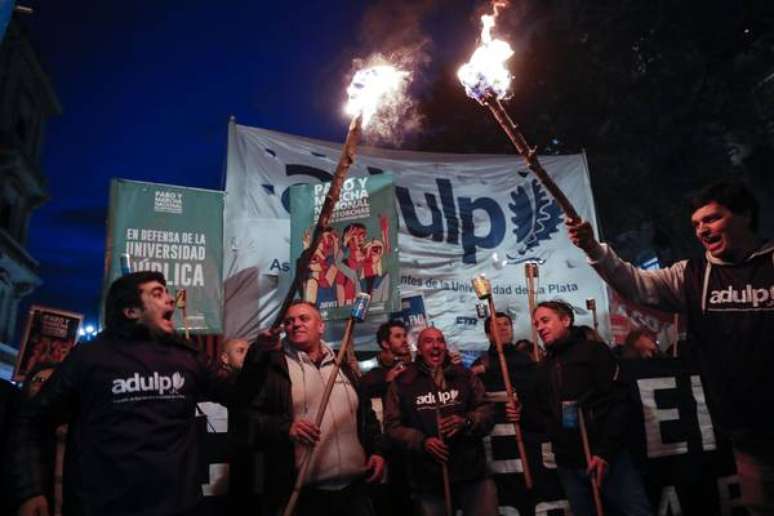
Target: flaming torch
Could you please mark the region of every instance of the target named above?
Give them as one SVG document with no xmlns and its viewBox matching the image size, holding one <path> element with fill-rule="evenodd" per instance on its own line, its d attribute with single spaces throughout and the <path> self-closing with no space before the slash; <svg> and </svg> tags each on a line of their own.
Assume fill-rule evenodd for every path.
<svg viewBox="0 0 774 516">
<path fill-rule="evenodd" d="M 339 199 L 340 192 L 348 171 L 354 161 L 357 147 L 363 131 L 378 112 L 386 100 L 399 93 L 408 81 L 409 73 L 388 65 L 381 65 L 359 70 L 354 76 L 347 90 L 348 100 L 344 111 L 352 117 L 341 155 L 312 236 L 311 243 L 297 260 L 295 275 L 277 316 L 271 327 L 274 332 L 278 330 L 297 292 L 301 291 L 302 283 L 310 262 L 321 241 L 322 234 L 329 225 L 336 205 Z"/>
<path fill-rule="evenodd" d="M 491 31 L 495 24 L 497 9 L 494 15 L 485 15 L 481 17 L 483 26 L 481 37 L 481 45 L 477 48 L 469 61 L 458 70 L 458 77 L 465 89 L 468 96 L 487 106 L 517 151 L 526 161 L 529 169 L 533 172 L 551 194 L 569 218 L 575 220 L 580 218 L 571 203 L 543 168 L 538 159 L 536 149 L 529 145 L 519 127 L 508 115 L 500 101 L 508 96 L 512 77 L 504 64 L 514 53 L 507 42 L 492 38 Z"/>
</svg>

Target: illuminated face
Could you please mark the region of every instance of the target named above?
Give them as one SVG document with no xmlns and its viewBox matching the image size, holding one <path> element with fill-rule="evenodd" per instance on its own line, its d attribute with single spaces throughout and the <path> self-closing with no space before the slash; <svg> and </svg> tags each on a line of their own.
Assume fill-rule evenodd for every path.
<svg viewBox="0 0 774 516">
<path fill-rule="evenodd" d="M 540 306 L 535 310 L 533 318 L 533 323 L 538 333 L 547 347 L 568 336 L 571 322 L 569 317 L 547 307 Z"/>
<path fill-rule="evenodd" d="M 396 357 L 403 357 L 410 356 L 410 352 L 406 330 L 401 327 L 395 326 L 390 328 L 390 333 L 386 342 L 379 343 L 384 347 L 389 351 Z"/>
<path fill-rule="evenodd" d="M 151 281 L 141 284 L 139 287 L 142 307 L 138 309 L 134 308 L 125 309 L 124 312 L 128 318 L 137 320 L 139 324 L 146 326 L 153 335 L 173 334 L 174 330 L 174 326 L 172 319 L 175 307 L 174 303 L 174 299 L 168 292 L 166 287 L 161 283 L 157 281 Z"/>
<path fill-rule="evenodd" d="M 421 331 L 417 344 L 417 351 L 427 366 L 434 369 L 442 365 L 446 357 L 447 351 L 447 346 L 444 336 L 441 331 L 435 328 L 429 328 Z"/>
<path fill-rule="evenodd" d="M 249 347 L 247 341 L 240 339 L 233 339 L 228 341 L 224 345 L 224 349 L 221 355 L 221 361 L 227 366 L 237 369 L 242 369 L 246 353 Z"/>
<path fill-rule="evenodd" d="M 722 259 L 729 259 L 738 251 L 742 250 L 746 241 L 752 237 L 752 232 L 749 227 L 750 221 L 749 215 L 744 214 L 740 215 L 732 212 L 724 206 L 715 202 L 711 202 L 696 210 L 692 215 L 691 220 L 697 238 L 711 256 Z"/>
<path fill-rule="evenodd" d="M 291 345 L 298 349 L 307 353 L 314 351 L 319 347 L 322 334 L 324 330 L 324 324 L 321 319 L 319 312 L 311 306 L 306 304 L 297 304 L 292 306 L 288 309 L 283 323 L 287 338 Z"/>
<path fill-rule="evenodd" d="M 507 344 L 512 342 L 513 336 L 513 332 L 512 323 L 510 319 L 502 316 L 498 316 L 495 320 L 495 328 L 502 344 Z M 493 337 L 491 333 L 491 327 L 489 336 L 490 342 L 494 342 Z"/>
</svg>

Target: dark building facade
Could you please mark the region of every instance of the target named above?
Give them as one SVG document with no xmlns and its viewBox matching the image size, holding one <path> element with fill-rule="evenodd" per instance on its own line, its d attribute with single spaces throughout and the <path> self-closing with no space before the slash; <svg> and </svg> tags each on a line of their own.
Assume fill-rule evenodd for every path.
<svg viewBox="0 0 774 516">
<path fill-rule="evenodd" d="M 43 70 L 29 41 L 18 21 L 12 19 L 0 45 L 0 376 L 9 377 L 15 349 L 11 344 L 18 337 L 15 327 L 20 299 L 32 292 L 42 282 L 37 273 L 38 263 L 25 249 L 30 218 L 33 211 L 47 200 L 46 179 L 41 168 L 40 157 L 47 118 L 60 113 L 61 108 L 48 77 Z"/>
</svg>

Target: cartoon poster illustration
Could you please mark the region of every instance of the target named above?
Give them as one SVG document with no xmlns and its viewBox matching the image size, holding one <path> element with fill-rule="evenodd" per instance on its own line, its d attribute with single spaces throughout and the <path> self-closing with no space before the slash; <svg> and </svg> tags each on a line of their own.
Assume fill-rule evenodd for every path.
<svg viewBox="0 0 774 516">
<path fill-rule="evenodd" d="M 20 382 L 25 381 L 26 377 L 38 364 L 47 363 L 58 364 L 67 356 L 78 340 L 78 331 L 84 316 L 80 314 L 36 305 L 32 305 L 30 309 L 13 376 L 14 381 Z"/>
<path fill-rule="evenodd" d="M 325 320 L 347 319 L 357 294 L 364 292 L 371 296 L 369 314 L 393 313 L 400 305 L 397 290 L 399 263 L 397 248 L 397 219 L 392 178 L 386 174 L 367 177 L 350 178 L 345 181 L 331 220 L 331 226 L 325 229 L 320 242 L 312 257 L 303 282 L 304 299 L 317 304 Z M 312 235 L 331 183 L 293 186 L 290 193 L 291 217 L 291 257 L 295 261 L 311 243 Z"/>
</svg>

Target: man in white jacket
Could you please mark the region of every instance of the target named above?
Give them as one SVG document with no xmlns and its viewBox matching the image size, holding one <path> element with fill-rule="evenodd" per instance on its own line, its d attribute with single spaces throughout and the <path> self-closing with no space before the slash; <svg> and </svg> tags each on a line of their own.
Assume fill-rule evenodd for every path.
<svg viewBox="0 0 774 516">
<path fill-rule="evenodd" d="M 568 232 L 573 243 L 585 251 L 591 264 L 604 280 L 621 295 L 636 303 L 671 312 L 679 312 L 685 317 L 689 344 L 697 359 L 708 394 L 709 405 L 717 427 L 731 437 L 741 484 L 743 502 L 753 514 L 774 514 L 774 419 L 768 413 L 774 402 L 774 251 L 774 243 L 764 241 L 757 236 L 759 205 L 747 187 L 738 181 L 721 181 L 705 187 L 692 201 L 692 222 L 696 237 L 706 251 L 702 258 L 683 260 L 665 269 L 644 271 L 620 259 L 610 247 L 597 241 L 587 221 L 567 221 Z"/>
</svg>

